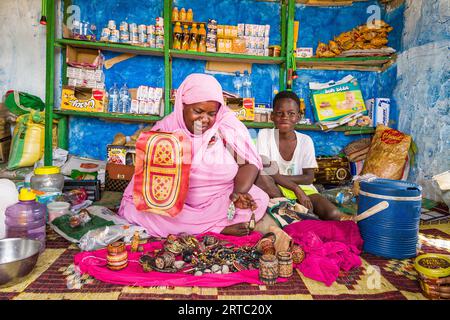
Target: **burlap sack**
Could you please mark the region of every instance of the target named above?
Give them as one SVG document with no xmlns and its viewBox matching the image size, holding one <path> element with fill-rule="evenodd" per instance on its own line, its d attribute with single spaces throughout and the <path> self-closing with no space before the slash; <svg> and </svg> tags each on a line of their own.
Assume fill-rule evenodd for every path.
<svg viewBox="0 0 450 320">
<path fill-rule="evenodd" d="M 363 167 L 362 174 L 372 173 L 378 177 L 387 179 L 400 180 L 402 177 L 406 162 L 411 142 L 411 137 L 401 132 L 382 125 L 378 125 Z"/>
</svg>

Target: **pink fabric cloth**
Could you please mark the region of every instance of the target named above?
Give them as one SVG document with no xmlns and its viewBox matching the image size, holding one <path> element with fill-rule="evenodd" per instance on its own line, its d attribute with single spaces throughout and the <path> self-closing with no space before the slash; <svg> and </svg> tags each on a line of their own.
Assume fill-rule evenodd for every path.
<svg viewBox="0 0 450 320">
<path fill-rule="evenodd" d="M 143 226 L 151 235 L 165 237 L 170 234 L 177 234 L 181 232 L 196 234 L 207 232 L 213 232 L 220 233 L 226 226 L 249 221 L 251 217 L 251 209 L 236 209 L 234 220 L 227 220 L 227 211 L 231 202 L 229 197 L 233 190 L 235 177 L 238 170 L 238 164 L 224 144 L 224 139 L 229 147 L 249 163 L 254 164 L 258 169 L 262 169 L 262 163 L 246 127 L 235 116 L 224 103 L 221 86 L 214 77 L 203 74 L 191 74 L 183 82 L 177 90 L 174 112 L 155 124 L 153 129 L 168 132 L 182 130 L 192 141 L 193 156 L 190 174 L 188 195 L 182 211 L 175 218 L 137 211 L 133 202 L 133 190 L 134 178 L 130 183 L 124 193 L 118 213 L 131 223 Z M 220 105 L 214 126 L 201 135 L 193 135 L 186 127 L 183 116 L 183 105 L 204 101 L 218 101 Z M 269 199 L 268 195 L 254 184 L 249 192 L 257 204 L 258 208 L 254 213 L 257 220 L 261 219 L 265 212 Z M 216 136 L 216 142 L 210 145 L 212 136 Z"/>
<path fill-rule="evenodd" d="M 130 253 L 128 245 L 127 249 L 129 256 L 129 264 L 125 269 L 118 271 L 109 270 L 106 266 L 106 257 L 107 253 L 106 249 L 89 252 L 83 252 L 76 255 L 74 259 L 76 265 L 82 273 L 86 273 L 99 280 L 104 282 L 123 285 L 148 287 L 149 286 L 177 286 L 184 287 L 188 286 L 209 287 L 225 287 L 240 283 L 263 284 L 259 279 L 258 270 L 246 270 L 238 272 L 226 274 L 205 274 L 201 276 L 196 276 L 180 272 L 176 273 L 144 272 L 138 261 L 142 253 Z M 208 233 L 218 238 L 239 246 L 253 246 L 261 237 L 261 233 L 254 232 L 248 236 L 241 237 L 225 236 L 220 234 Z M 155 242 L 144 245 L 144 252 L 151 251 L 162 248 L 162 242 Z M 284 282 L 288 279 L 279 278 L 277 282 Z M 205 235 L 199 235 L 199 239 Z"/>
<path fill-rule="evenodd" d="M 330 287 L 339 275 L 340 269 L 347 271 L 357 267 L 361 266 L 361 260 L 359 256 L 361 254 L 363 243 L 357 224 L 352 221 L 325 221 L 307 220 L 294 223 L 283 228 L 305 252 L 305 259 L 296 267 L 307 277 L 321 282 Z"/>
</svg>

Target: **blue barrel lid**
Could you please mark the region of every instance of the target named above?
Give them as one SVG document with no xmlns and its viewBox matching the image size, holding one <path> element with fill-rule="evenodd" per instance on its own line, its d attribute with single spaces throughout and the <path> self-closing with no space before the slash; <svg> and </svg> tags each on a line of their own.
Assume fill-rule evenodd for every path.
<svg viewBox="0 0 450 320">
<path fill-rule="evenodd" d="M 371 181 L 362 181 L 360 184 L 360 190 L 366 192 L 375 194 L 388 196 L 409 197 L 416 197 L 421 195 L 422 191 L 422 187 L 414 183 L 399 180 L 381 179 L 375 179 Z"/>
</svg>

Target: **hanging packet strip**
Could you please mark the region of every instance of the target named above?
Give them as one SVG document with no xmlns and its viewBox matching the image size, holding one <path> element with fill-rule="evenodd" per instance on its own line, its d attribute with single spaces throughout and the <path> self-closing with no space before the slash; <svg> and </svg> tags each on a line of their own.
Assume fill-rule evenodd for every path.
<svg viewBox="0 0 450 320">
<path fill-rule="evenodd" d="M 315 117 L 318 122 L 325 121 L 336 120 L 349 115 L 357 113 L 367 114 L 367 112 L 363 97 L 357 79 L 350 75 L 349 75 L 336 82 L 332 81 L 325 83 L 317 83 L 313 82 L 309 83 L 311 94 L 312 105 L 314 106 L 314 111 Z"/>
<path fill-rule="evenodd" d="M 188 192 L 191 161 L 191 142 L 189 138 L 179 131 L 173 133 L 149 131 L 141 133 L 136 144 L 136 160 L 133 195 L 133 199 L 137 210 L 166 216 L 175 217 L 182 209 Z"/>
</svg>

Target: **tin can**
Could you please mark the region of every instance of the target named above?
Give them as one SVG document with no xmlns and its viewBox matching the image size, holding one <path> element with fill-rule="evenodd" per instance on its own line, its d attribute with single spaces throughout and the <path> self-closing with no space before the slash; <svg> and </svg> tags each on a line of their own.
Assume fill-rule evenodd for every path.
<svg viewBox="0 0 450 320">
<path fill-rule="evenodd" d="M 292 249 L 292 253 L 293 263 L 295 263 L 297 264 L 302 262 L 305 256 L 305 254 L 301 247 L 297 245 L 294 245 Z"/>
<path fill-rule="evenodd" d="M 109 38 L 111 34 L 111 30 L 108 28 L 103 28 L 102 30 L 101 37 L 101 41 L 109 40 Z"/>
<path fill-rule="evenodd" d="M 112 30 L 110 38 L 110 42 L 114 42 L 115 43 L 119 42 L 120 36 L 120 31 L 118 30 Z"/>
<path fill-rule="evenodd" d="M 155 46 L 157 48 L 163 48 L 164 46 L 164 36 L 162 36 L 158 35 L 157 37 L 156 35 Z"/>
<path fill-rule="evenodd" d="M 138 26 L 138 33 L 145 33 L 143 34 L 147 33 L 147 26 L 143 24 L 142 24 Z"/>
<path fill-rule="evenodd" d="M 116 30 L 116 24 L 115 20 L 109 20 L 108 23 L 108 28 L 111 30 Z"/>
<path fill-rule="evenodd" d="M 120 34 L 120 42 L 123 43 L 129 43 L 130 37 L 129 32 L 127 31 L 121 31 Z"/>
<path fill-rule="evenodd" d="M 146 43 L 147 39 L 147 35 L 144 33 L 139 33 L 138 38 L 139 43 Z"/>
<path fill-rule="evenodd" d="M 120 25 L 120 31 L 124 31 L 128 32 L 129 26 L 128 28 L 128 23 L 124 21 L 122 21 Z"/>
<path fill-rule="evenodd" d="M 163 27 L 164 27 L 164 21 L 163 17 L 157 17 L 156 20 L 156 26 Z"/>
<path fill-rule="evenodd" d="M 271 285 L 275 284 L 277 280 L 279 271 L 278 268 L 278 261 L 275 255 L 264 255 L 260 258 L 259 263 L 260 263 L 259 270 L 259 277 L 260 281 L 264 283 L 264 284 Z"/>
<path fill-rule="evenodd" d="M 286 251 L 282 251 L 277 254 L 279 269 L 279 277 L 287 278 L 292 276 L 293 272 L 293 265 L 292 254 Z"/>
<path fill-rule="evenodd" d="M 129 26 L 129 30 L 130 34 L 135 33 L 139 32 L 138 31 L 138 28 L 136 23 L 130 23 Z"/>
<path fill-rule="evenodd" d="M 147 35 L 151 35 L 150 34 L 154 35 L 155 33 L 155 27 L 154 25 L 150 25 L 148 26 L 147 27 Z"/>
</svg>

